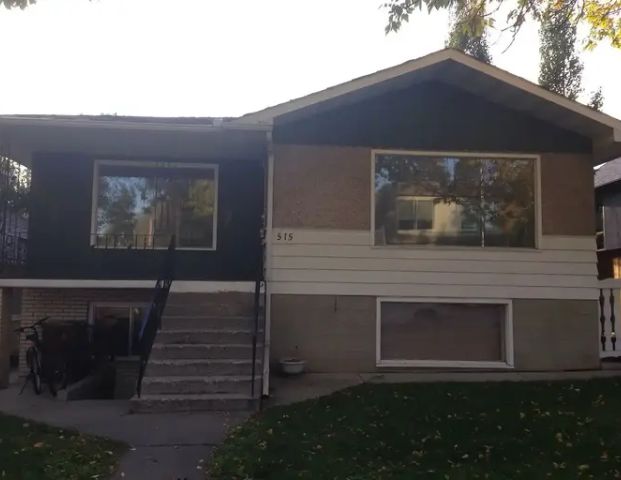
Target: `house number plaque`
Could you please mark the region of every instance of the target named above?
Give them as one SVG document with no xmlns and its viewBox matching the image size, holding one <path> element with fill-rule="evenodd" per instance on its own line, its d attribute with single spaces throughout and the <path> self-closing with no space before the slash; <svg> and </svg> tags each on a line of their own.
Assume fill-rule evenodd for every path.
<svg viewBox="0 0 621 480">
<path fill-rule="evenodd" d="M 294 237 L 294 236 L 293 232 L 279 231 L 277 232 L 276 233 L 276 241 L 281 242 L 289 242 L 293 241 Z"/>
</svg>

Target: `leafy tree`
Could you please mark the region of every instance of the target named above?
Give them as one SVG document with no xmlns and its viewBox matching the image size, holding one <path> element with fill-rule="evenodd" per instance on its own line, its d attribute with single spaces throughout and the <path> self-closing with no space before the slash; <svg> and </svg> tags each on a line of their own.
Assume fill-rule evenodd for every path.
<svg viewBox="0 0 621 480">
<path fill-rule="evenodd" d="M 593 93 L 592 91 L 591 97 L 587 105 L 597 111 L 601 111 L 603 107 L 604 102 L 604 98 L 602 90 L 602 87 L 598 87 Z"/>
<path fill-rule="evenodd" d="M 482 31 L 484 26 L 493 26 L 499 11 L 508 8 L 506 19 L 507 26 L 502 29 L 512 33 L 514 39 L 526 20 L 530 18 L 543 24 L 549 20 L 542 15 L 548 8 L 559 9 L 566 4 L 570 4 L 571 12 L 570 18 L 575 24 L 584 23 L 588 28 L 588 35 L 587 48 L 592 48 L 599 42 L 605 39 L 609 40 L 614 47 L 621 48 L 621 0 L 459 0 L 388 0 L 382 5 L 388 10 L 388 21 L 386 27 L 386 33 L 398 31 L 404 23 L 408 22 L 411 15 L 415 12 L 424 8 L 428 11 L 439 10 L 449 10 L 453 8 L 460 8 L 464 14 L 464 23 L 468 24 L 470 29 L 475 32 Z M 489 12 L 481 16 L 480 12 Z"/>
<path fill-rule="evenodd" d="M 18 7 L 22 9 L 23 9 L 32 4 L 36 3 L 36 0 L 0 0 L 0 5 L 2 5 L 8 9 Z"/>
<path fill-rule="evenodd" d="M 540 64 L 539 85 L 553 92 L 564 96 L 575 101 L 582 90 L 581 84 L 583 65 L 576 51 L 577 26 L 572 19 L 573 2 L 569 2 L 559 2 L 563 5 L 559 7 L 554 3 L 550 3 L 541 16 L 542 20 L 540 30 Z"/>
<path fill-rule="evenodd" d="M 459 2 L 452 8 L 451 15 L 451 28 L 446 46 L 460 50 L 486 63 L 491 63 L 491 57 L 487 40 L 485 24 L 483 20 L 485 13 L 483 10 L 478 12 L 477 29 L 473 29 L 468 20 L 470 17 L 466 11 L 467 6 L 463 2 Z"/>
</svg>

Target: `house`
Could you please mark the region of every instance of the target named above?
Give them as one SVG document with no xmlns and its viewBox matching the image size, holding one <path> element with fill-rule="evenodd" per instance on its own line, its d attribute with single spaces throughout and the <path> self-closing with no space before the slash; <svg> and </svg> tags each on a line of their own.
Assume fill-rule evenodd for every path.
<svg viewBox="0 0 621 480">
<path fill-rule="evenodd" d="M 11 145 L 13 158 L 32 166 L 32 184 L 28 260 L 24 273 L 0 279 L 3 289 L 23 288 L 22 319 L 48 315 L 119 327 L 118 355 L 139 354 L 138 330 L 171 235 L 177 237 L 176 273 L 163 315 L 163 329 L 157 333 L 136 408 L 210 408 L 246 404 L 256 371 L 263 394 L 269 394 L 269 377 L 281 357 L 302 357 L 312 372 L 377 372 L 418 369 L 495 370 L 567 370 L 600 368 L 598 289 L 594 227 L 593 167 L 621 155 L 621 122 L 449 48 L 280 105 L 233 119 L 167 119 L 104 117 L 0 117 L 0 141 Z"/>
<path fill-rule="evenodd" d="M 599 274 L 600 278 L 608 278 L 621 279 L 621 158 L 617 158 L 602 165 L 597 168 L 594 175 L 596 202 L 596 228 Z"/>
</svg>

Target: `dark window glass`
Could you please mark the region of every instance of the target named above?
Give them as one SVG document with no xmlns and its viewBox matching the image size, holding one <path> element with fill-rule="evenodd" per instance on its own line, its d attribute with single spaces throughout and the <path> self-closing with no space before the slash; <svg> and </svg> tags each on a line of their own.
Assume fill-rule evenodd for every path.
<svg viewBox="0 0 621 480">
<path fill-rule="evenodd" d="M 93 324 L 94 344 L 97 353 L 108 355 L 120 356 L 139 355 L 139 334 L 141 327 L 145 310 L 144 307 L 112 306 L 97 305 L 93 307 Z"/>
</svg>

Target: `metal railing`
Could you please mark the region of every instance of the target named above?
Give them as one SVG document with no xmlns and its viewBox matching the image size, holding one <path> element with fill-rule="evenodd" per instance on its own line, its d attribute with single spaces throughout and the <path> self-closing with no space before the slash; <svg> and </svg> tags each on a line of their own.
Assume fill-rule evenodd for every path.
<svg viewBox="0 0 621 480">
<path fill-rule="evenodd" d="M 254 299 L 254 309 L 252 345 L 252 361 L 251 384 L 251 398 L 255 398 L 256 383 L 257 355 L 257 350 L 258 338 L 260 333 L 262 321 L 265 317 L 264 313 L 266 288 L 263 288 L 263 299 L 261 295 L 262 286 L 265 287 L 264 274 L 264 261 L 263 235 L 260 235 L 259 241 L 257 274 L 255 282 Z"/>
<path fill-rule="evenodd" d="M 162 317 L 174 277 L 174 262 L 176 243 L 175 236 L 172 236 L 167 250 L 165 256 L 161 272 L 156 283 L 151 304 L 145 315 L 139 335 L 140 365 L 137 387 L 137 394 L 140 398 L 142 383 L 154 341 L 158 331 L 161 327 Z"/>
<path fill-rule="evenodd" d="M 13 233 L 0 233 L 0 271 L 10 270 L 14 268 L 24 267 L 26 265 L 27 247 L 27 232 L 15 232 Z"/>
<path fill-rule="evenodd" d="M 100 249 L 117 249 L 140 250 L 159 250 L 168 248 L 169 242 L 171 237 L 170 233 L 166 234 L 107 234 L 91 233 L 91 243 L 92 247 Z"/>
</svg>

